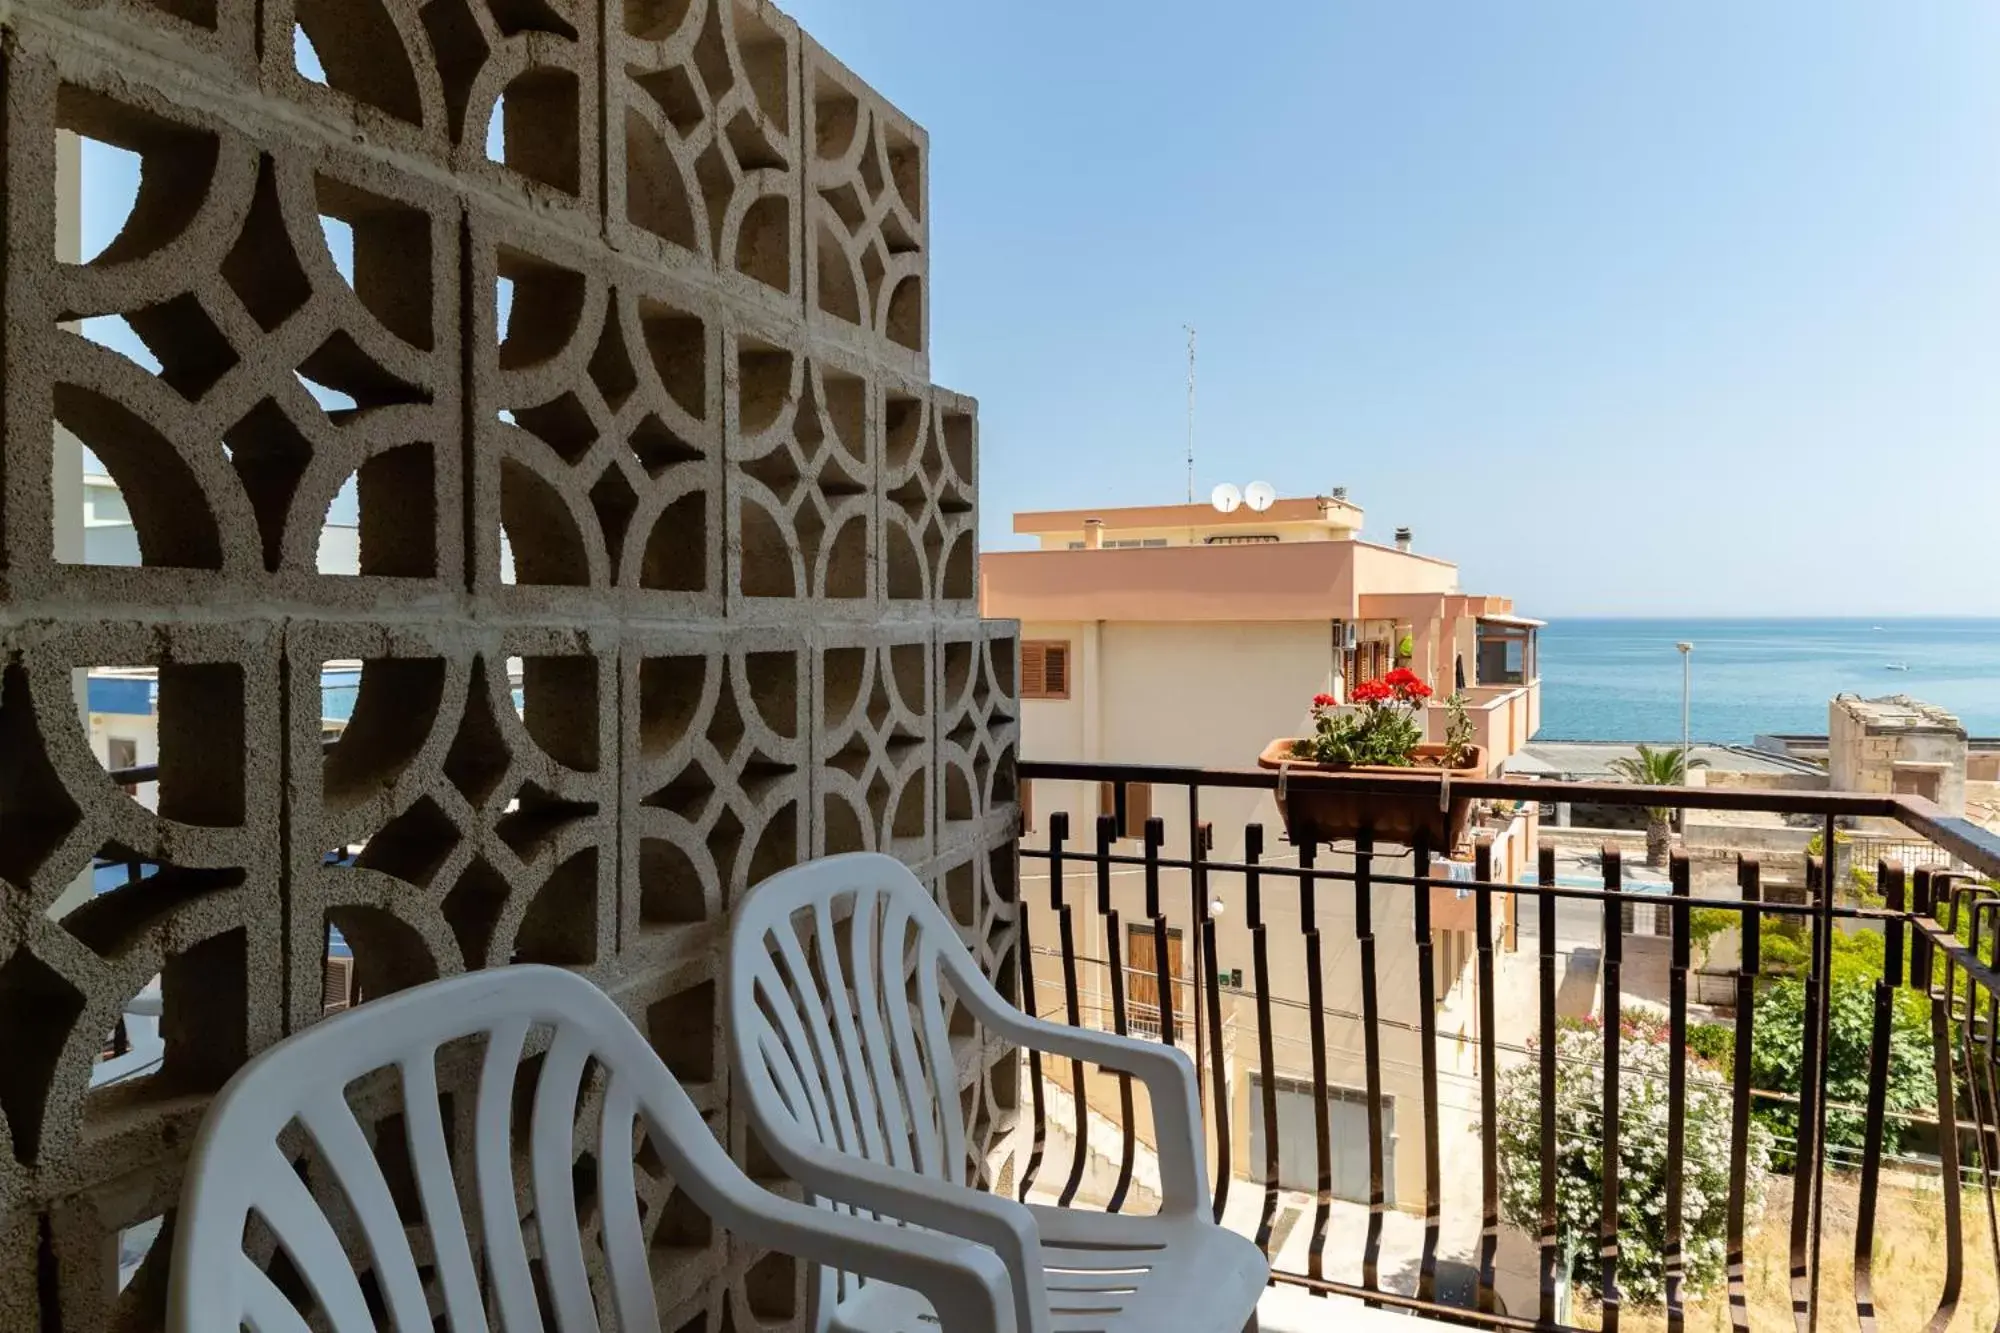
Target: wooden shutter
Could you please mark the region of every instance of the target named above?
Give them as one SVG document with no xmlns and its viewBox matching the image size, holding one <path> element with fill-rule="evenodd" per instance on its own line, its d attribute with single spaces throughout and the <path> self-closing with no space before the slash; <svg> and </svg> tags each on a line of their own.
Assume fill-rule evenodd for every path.
<svg viewBox="0 0 2000 1333">
<path fill-rule="evenodd" d="M 1021 651 L 1021 694 L 1024 699 L 1066 699 L 1070 697 L 1069 675 L 1070 647 L 1068 642 L 1039 641 L 1023 643 Z"/>
<path fill-rule="evenodd" d="M 349 1008 L 352 1001 L 352 984 L 353 958 L 328 956 L 325 961 L 322 992 L 323 1013 L 333 1013 Z"/>
<path fill-rule="evenodd" d="M 1127 783 L 1126 788 L 1126 808 L 1124 824 L 1118 830 L 1118 837 L 1133 839 L 1143 838 L 1146 824 L 1153 815 L 1151 784 Z M 1116 783 L 1100 783 L 1100 815 L 1116 816 Z"/>
</svg>

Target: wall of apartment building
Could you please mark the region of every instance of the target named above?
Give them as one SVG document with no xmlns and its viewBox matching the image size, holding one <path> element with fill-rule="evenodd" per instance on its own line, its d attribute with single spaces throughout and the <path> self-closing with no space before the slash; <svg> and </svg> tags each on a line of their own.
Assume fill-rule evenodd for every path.
<svg viewBox="0 0 2000 1333">
<path fill-rule="evenodd" d="M 1331 682 L 1331 626 L 1305 623 L 1162 624 L 1026 622 L 1022 641 L 1069 644 L 1072 676 L 1067 700 L 1023 699 L 1022 744 L 1028 759 L 1247 768 L 1272 737 L 1303 734 L 1313 697 Z M 1396 1192 L 1399 1200 L 1421 1200 L 1423 1188 L 1421 1050 L 1417 949 L 1410 888 L 1382 884 L 1371 894 L 1384 1092 L 1398 1102 Z M 1360 960 L 1353 891 L 1343 884 L 1321 884 L 1316 893 L 1330 1081 L 1359 1091 L 1365 1087 Z M 1275 1067 L 1282 1078 L 1309 1078 L 1312 1070 L 1306 951 L 1296 881 L 1266 879 L 1262 895 L 1271 983 Z M 1096 882 L 1090 868 L 1070 865 L 1061 897 L 1072 909 L 1084 1021 L 1110 1025 L 1110 963 L 1123 955 L 1096 912 Z M 1262 824 L 1268 861 L 1297 864 L 1270 792 L 1202 791 L 1199 818 L 1213 826 L 1213 860 L 1240 861 L 1247 825 Z M 1041 1012 L 1059 1014 L 1062 1000 L 1058 926 L 1047 863 L 1024 860 L 1022 894 L 1029 907 Z M 1033 814 L 1027 845 L 1045 847 L 1056 811 L 1068 813 L 1072 849 L 1093 850 L 1103 793 L 1085 784 L 1036 782 L 1026 798 Z M 1254 984 L 1254 949 L 1241 877 L 1216 875 L 1209 890 L 1224 905 L 1217 921 L 1217 966 Z M 1248 1071 L 1258 1066 L 1253 1001 L 1239 998 L 1231 1084 L 1233 1160 L 1238 1172 L 1262 1167 L 1249 1162 Z M 1181 932 L 1186 974 L 1198 967 L 1192 886 L 1185 871 L 1160 872 L 1160 907 L 1169 929 Z M 1470 914 L 1439 889 L 1442 916 L 1463 938 L 1436 942 L 1437 956 L 1459 961 L 1457 973 L 1436 980 L 1441 1001 L 1469 974 L 1473 952 Z M 1185 857 L 1192 822 L 1184 790 L 1161 786 L 1151 790 L 1150 810 L 1162 820 L 1167 858 Z M 1111 901 L 1123 931 L 1148 925 L 1144 871 L 1120 866 L 1110 876 Z M 1496 875 L 1511 882 L 1533 865 L 1531 822 L 1501 834 Z M 1117 1083 L 1092 1081 L 1091 1105 L 1108 1116 L 1119 1112 Z M 1410 874 L 1413 860 L 1401 850 L 1374 861 L 1379 872 Z M 1350 855 L 1327 852 L 1318 864 L 1351 869 Z M 1116 851 L 1137 856 L 1143 844 L 1121 838 Z M 1494 914 L 1504 928 L 1505 900 Z"/>
<path fill-rule="evenodd" d="M 740 1161 L 756 1166 L 721 1048 L 717 961 L 733 906 L 757 879 L 809 857 L 859 847 L 895 852 L 936 888 L 986 969 L 1013 984 L 1017 636 L 976 609 L 976 404 L 929 382 L 928 141 L 923 132 L 764 0 L 335 3 L 292 0 L 19 0 L 2 11 L 4 451 L 0 451 L 0 1329 L 143 1330 L 161 1325 L 175 1204 L 206 1101 L 248 1057 L 318 1020 L 328 927 L 346 936 L 364 997 L 511 960 L 573 967 L 605 988 L 648 1036 Z M 672 1219 L 673 1182 L 641 1180 L 665 1327 L 687 1332 L 798 1326 L 806 1313 L 800 1265 Z M 81 670 L 156 667 L 160 774 L 156 811 L 109 784 L 78 711 Z M 101 255 L 77 253 L 77 135 L 141 157 L 140 204 Z M 81 445 L 106 464 L 133 511 L 137 566 L 90 565 L 79 525 Z M 166 1056 L 156 1074 L 93 1090 L 90 1072 L 125 1005 L 158 977 Z M 999 1136 L 1014 1111 L 1013 1056 L 974 1040 L 959 1071 L 976 1150 Z M 352 476 L 360 496 L 356 572 L 332 575 L 316 558 L 329 502 Z M 159 874 L 63 913 L 78 875 L 106 847 L 159 864 Z M 322 753 L 319 674 L 331 659 L 363 661 L 352 725 Z M 122 316 L 161 364 L 157 373 L 81 336 L 77 320 Z M 442 1070 L 462 1161 L 474 1097 L 456 1065 Z M 354 1094 L 366 1136 L 390 1131 L 395 1096 Z M 352 230 L 352 279 L 329 256 L 323 218 Z M 299 382 L 301 373 L 357 400 L 329 416 Z M 324 848 L 362 844 L 358 869 L 323 868 Z M 294 59 L 300 24 L 322 69 L 310 78 Z"/>
</svg>

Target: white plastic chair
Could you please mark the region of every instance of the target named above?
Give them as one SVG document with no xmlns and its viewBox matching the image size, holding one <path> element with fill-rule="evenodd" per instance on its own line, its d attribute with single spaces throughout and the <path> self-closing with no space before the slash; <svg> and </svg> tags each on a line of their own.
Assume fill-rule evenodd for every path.
<svg viewBox="0 0 2000 1333">
<path fill-rule="evenodd" d="M 750 1120 L 777 1161 L 825 1207 L 841 1205 L 987 1245 L 1007 1263 L 1023 1333 L 1089 1329 L 1229 1333 L 1253 1327 L 1256 1302 L 1269 1278 L 1261 1251 L 1213 1222 L 1193 1065 L 1178 1049 L 1039 1021 L 1011 1006 L 982 975 L 945 915 L 906 867 L 885 855 L 857 854 L 829 858 L 776 875 L 748 893 L 734 913 L 728 983 L 729 1037 L 739 1096 L 747 1097 Z M 967 1187 L 965 1132 L 941 982 L 987 1029 L 1015 1044 L 1130 1072 L 1148 1088 L 1155 1118 L 1164 1198 L 1157 1216 L 1133 1217 L 1027 1205 Z M 818 1329 L 918 1333 L 937 1324 L 921 1295 L 836 1271 L 822 1271 L 817 1289 Z"/>
<path fill-rule="evenodd" d="M 403 1333 L 432 1333 L 434 1322 L 398 1206 L 343 1094 L 350 1081 L 380 1067 L 398 1066 L 402 1080 L 408 1152 L 431 1241 L 429 1254 L 450 1333 L 539 1333 L 544 1329 L 524 1240 L 510 1143 L 517 1068 L 532 1025 L 553 1027 L 532 1104 L 528 1171 L 554 1333 L 598 1333 L 603 1329 L 653 1333 L 660 1328 L 634 1185 L 635 1121 L 641 1121 L 677 1187 L 686 1190 L 717 1224 L 758 1245 L 921 1290 L 942 1314 L 944 1328 L 1012 1333 L 1016 1326 L 1007 1272 L 990 1250 L 949 1237 L 831 1212 L 784 1198 L 754 1183 L 733 1164 L 694 1105 L 625 1015 L 587 981 L 559 969 L 527 966 L 480 972 L 402 992 L 335 1017 L 259 1055 L 215 1099 L 195 1143 L 176 1228 L 168 1314 L 171 1333 L 306 1333 L 308 1322 L 244 1249 L 247 1215 L 257 1213 L 276 1237 L 335 1333 L 375 1333 L 363 1289 L 326 1216 L 279 1147 L 279 1136 L 295 1119 L 310 1134 L 364 1229 L 389 1327 Z M 476 1265 L 447 1150 L 434 1058 L 442 1045 L 478 1033 L 487 1037 L 477 1096 L 472 1175 L 486 1253 Z M 593 1145 L 609 1291 L 592 1294 L 578 1221 L 572 1163 L 576 1113 L 588 1060 L 606 1070 L 604 1114 Z"/>
</svg>

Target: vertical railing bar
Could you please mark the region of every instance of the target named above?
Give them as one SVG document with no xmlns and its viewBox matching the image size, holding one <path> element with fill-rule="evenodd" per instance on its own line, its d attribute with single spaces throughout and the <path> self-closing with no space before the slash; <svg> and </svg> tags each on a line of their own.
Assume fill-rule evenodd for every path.
<svg viewBox="0 0 2000 1333">
<path fill-rule="evenodd" d="M 1442 1203 L 1435 969 L 1431 914 L 1431 853 L 1427 833 L 1419 828 L 1414 842 L 1413 929 L 1418 956 L 1417 977 L 1419 1004 L 1421 1086 L 1424 1106 L 1425 1225 L 1416 1296 L 1420 1301 L 1435 1301 L 1436 1268 L 1441 1234 Z"/>
<path fill-rule="evenodd" d="M 1046 1148 L 1047 1132 L 1045 1097 L 1042 1078 L 1041 1054 L 1031 1046 L 1028 1053 L 1032 1115 L 1032 1135 L 1029 1156 L 1017 1186 L 1017 1199 L 1025 1202 L 1042 1165 Z M 1031 931 L 1031 913 L 1024 905 L 1017 915 L 1020 959 L 1019 966 L 1022 988 L 1022 1004 L 1030 1017 L 1039 1019 L 1041 1015 L 1033 962 L 1034 954 Z M 1051 819 L 1052 832 L 1056 822 Z"/>
<path fill-rule="evenodd" d="M 1127 942 L 1122 932 L 1120 916 L 1111 899 L 1111 853 L 1121 827 L 1115 816 L 1101 816 L 1097 822 L 1096 866 L 1099 913 L 1105 919 L 1107 969 L 1110 975 L 1112 1020 L 1116 1035 L 1127 1036 L 1127 1008 L 1125 994 L 1125 968 L 1129 958 Z M 1116 1071 L 1120 1092 L 1121 1157 L 1119 1171 L 1105 1208 L 1110 1214 L 1120 1213 L 1132 1180 L 1136 1162 L 1135 1101 L 1129 1072 Z"/>
<path fill-rule="evenodd" d="M 1557 1044 L 1557 900 L 1547 892 L 1538 893 L 1538 911 L 1540 1006 L 1540 1150 L 1541 1219 L 1540 1252 L 1541 1270 L 1539 1318 L 1543 1324 L 1555 1323 L 1561 1253 L 1558 1247 L 1559 1220 L 1557 1186 L 1558 1141 L 1556 1048 Z M 1545 889 L 1556 884 L 1557 862 L 1555 846 L 1543 843 L 1538 850 L 1538 884 Z"/>
<path fill-rule="evenodd" d="M 1618 1333 L 1622 1303 L 1618 1280 L 1620 1191 L 1620 1086 L 1619 1069 L 1622 1008 L 1621 977 L 1623 942 L 1622 901 L 1608 897 L 1604 904 L 1603 977 L 1603 1106 L 1602 1193 L 1600 1205 L 1600 1295 L 1603 1333 Z M 1604 888 L 1616 894 L 1622 887 L 1622 864 L 1619 849 L 1607 843 L 1601 854 Z"/>
<path fill-rule="evenodd" d="M 1265 1199 L 1256 1239 L 1257 1246 L 1270 1258 L 1270 1244 L 1278 1208 L 1280 1184 L 1274 1044 L 1272 1023 L 1267 929 L 1262 916 L 1260 875 L 1255 868 L 1264 851 L 1264 830 L 1261 824 L 1250 824 L 1245 831 L 1245 861 L 1251 868 L 1245 872 L 1247 917 L 1252 936 L 1255 997 L 1257 1006 L 1258 1036 L 1265 1152 L 1264 1171 Z"/>
<path fill-rule="evenodd" d="M 1059 810 L 1050 816 L 1049 852 L 1051 904 L 1057 916 L 1062 950 L 1063 977 L 1067 1020 L 1071 1028 L 1082 1028 L 1074 928 L 1071 908 L 1066 899 L 1064 846 L 1069 834 L 1069 815 Z M 1072 1058 L 1071 1065 L 1075 1123 L 1072 1161 L 1069 1174 L 1058 1196 L 1059 1207 L 1069 1207 L 1081 1186 L 1087 1164 L 1089 1108 L 1084 1060 Z"/>
<path fill-rule="evenodd" d="M 1958 1129 L 1952 1083 L 1950 1039 L 1950 956 L 1945 954 L 1947 986 L 1934 985 L 1935 950 L 1921 931 L 1913 934 L 1912 962 L 1913 984 L 1930 997 L 1934 1085 L 1939 1125 L 1940 1180 L 1943 1189 L 1946 1250 L 1946 1271 L 1938 1305 L 1928 1326 L 1932 1333 L 1940 1333 L 1952 1324 L 1963 1288 L 1963 1231 Z M 1914 873 L 1914 908 L 1916 916 L 1938 920 L 1932 870 L 1921 866 Z"/>
<path fill-rule="evenodd" d="M 1995 1263 L 2000 1263 L 2000 1217 L 1994 1216 L 1994 1155 L 1988 1133 L 1991 1115 L 2000 1115 L 2000 1105 L 1989 1105 L 1981 1090 L 1992 1086 L 1989 1067 L 1987 1077 L 1982 1077 L 1978 1055 L 1978 983 L 1969 970 L 1966 974 L 1966 1020 L 1958 1028 L 1966 1056 L 1966 1092 L 1972 1104 L 1972 1145 L 1980 1164 L 1980 1191 L 1986 1200 L 1986 1231 L 1994 1240 Z M 1977 960 L 1984 933 L 1980 927 L 1989 903 L 1976 899 L 1976 889 L 1969 884 L 1952 892 L 1955 918 L 1957 898 L 1963 895 L 1972 913 L 1972 934 L 1965 944 Z M 1953 875 L 1943 875 L 1947 883 L 1955 883 Z M 2000 931 L 1996 931 L 1995 945 L 2000 945 Z"/>
<path fill-rule="evenodd" d="M 1386 1196 L 1383 1166 L 1384 1139 L 1378 985 L 1372 915 L 1373 837 L 1364 830 L 1355 841 L 1354 864 L 1355 926 L 1360 965 L 1366 1107 L 1369 1163 L 1369 1214 L 1363 1254 L 1362 1285 L 1370 1290 L 1379 1288 L 1379 1262 L 1386 1207 Z"/>
<path fill-rule="evenodd" d="M 1475 904 L 1477 1013 L 1481 1111 L 1481 1177 L 1482 1223 L 1479 1258 L 1477 1302 L 1479 1311 L 1492 1314 L 1498 1311 L 1495 1284 L 1500 1225 L 1498 1150 L 1497 1051 L 1492 886 L 1494 840 L 1490 834 L 1482 834 L 1475 847 Z"/>
<path fill-rule="evenodd" d="M 1995 1172 L 2000 1169 L 2000 1131 L 1993 1123 L 2000 1115 L 2000 1088 L 1995 1088 L 1990 1048 L 1996 997 L 1988 992 L 1989 1058 L 1979 1061 L 1976 1046 L 1976 996 L 1981 987 L 1968 970 L 1968 997 L 1966 1022 L 1962 1025 L 1967 1062 L 1966 1081 L 1970 1088 L 1974 1126 L 1974 1140 L 1980 1155 L 1980 1180 L 1988 1214 L 1989 1238 L 1994 1258 L 1996 1276 L 2000 1276 L 2000 1208 L 1995 1205 Z M 1963 889 L 1970 899 L 1972 916 L 1970 948 L 1972 958 L 1981 958 L 1982 918 L 1994 916 L 1992 935 L 1994 945 L 1984 961 L 2000 961 L 2000 901 L 1984 895 L 1970 882 Z"/>
<path fill-rule="evenodd" d="M 1203 1009 L 1208 1023 L 1207 1054 L 1210 1093 L 1208 1105 L 1214 1119 L 1216 1176 L 1212 1213 L 1218 1225 L 1223 1218 L 1233 1177 L 1232 1139 L 1222 1013 L 1218 929 L 1210 911 L 1211 883 L 1205 862 L 1212 840 L 1212 827 L 1200 819 L 1199 787 L 1190 788 L 1190 820 L 1193 843 L 1191 858 L 1196 866 L 1193 891 L 1202 932 L 1201 947 L 1205 964 L 1198 974 L 1192 998 L 1196 1004 L 1197 1065 L 1200 1069 Z"/>
<path fill-rule="evenodd" d="M 1884 969 L 1874 992 L 1864 1135 L 1854 1253 L 1854 1291 L 1857 1320 L 1864 1333 L 1872 1333 L 1877 1327 L 1873 1288 L 1874 1231 L 1880 1181 L 1893 1011 L 1902 971 L 1903 923 L 1899 916 L 1885 922 Z M 1890 912 L 1902 913 L 1905 905 L 1904 869 L 1900 861 L 1880 861 L 1877 874 Z"/>
<path fill-rule="evenodd" d="M 1741 958 L 1738 971 L 1736 1037 L 1733 1058 L 1730 1174 L 1727 1207 L 1727 1264 L 1730 1313 L 1733 1328 L 1747 1331 L 1749 1322 L 1745 1241 L 1748 1177 L 1748 1145 L 1751 1128 L 1752 1052 L 1760 952 L 1761 916 L 1754 905 L 1744 909 L 1741 921 Z M 1753 905 L 1761 898 L 1761 874 L 1759 862 L 1738 857 L 1739 896 Z"/>
<path fill-rule="evenodd" d="M 1154 934 L 1156 983 L 1158 988 L 1159 1040 L 1165 1045 L 1177 1045 L 1178 1027 L 1173 992 L 1173 979 L 1169 949 L 1170 932 L 1160 901 L 1159 863 L 1164 837 L 1164 821 L 1156 816 L 1148 819 L 1145 828 L 1144 844 L 1147 908 Z"/>
<path fill-rule="evenodd" d="M 1321 943 L 1316 914 L 1316 876 L 1308 872 L 1301 876 L 1301 919 L 1306 955 L 1311 1053 L 1315 1110 L 1316 1178 L 1316 1202 L 1307 1273 L 1314 1279 L 1324 1279 L 1323 1257 L 1331 1210 L 1332 1190 L 1330 1126 L 1327 1079 L 1327 1055 Z M 1297 832 L 1300 869 L 1311 873 L 1316 864 L 1317 847 L 1315 830 L 1308 825 Z"/>
<path fill-rule="evenodd" d="M 1684 1181 L 1683 1161 L 1686 1137 L 1688 973 L 1691 959 L 1690 918 L 1691 872 L 1685 849 L 1677 849 L 1670 860 L 1670 879 L 1673 904 L 1670 913 L 1669 1035 L 1667 1158 L 1665 1201 L 1664 1256 L 1668 1333 L 1682 1333 L 1685 1328 Z"/>
<path fill-rule="evenodd" d="M 1825 1015 L 1830 988 L 1829 963 L 1832 922 L 1829 914 L 1838 830 L 1830 815 L 1823 830 L 1824 856 L 1806 858 L 1807 886 L 1813 912 L 1809 918 L 1811 934 L 1804 994 L 1800 1098 L 1793 1165 L 1794 1190 L 1790 1223 L 1790 1282 L 1795 1326 L 1799 1333 L 1814 1333 L 1817 1327 L 1817 1294 L 1823 1128 L 1825 1095 L 1821 1082 L 1826 1050 Z"/>
<path fill-rule="evenodd" d="M 1818 910 L 1814 918 L 1819 946 L 1819 990 L 1816 1017 L 1821 1070 L 1831 1062 L 1832 938 L 1838 928 L 1834 918 L 1838 857 L 1838 821 L 1831 812 L 1825 817 L 1823 835 L 1826 854 Z M 1826 1146 L 1829 1095 L 1820 1087 L 1814 1109 L 1814 1152 L 1812 1162 L 1812 1224 L 1810 1255 L 1808 1333 L 1815 1333 L 1819 1326 L 1820 1292 L 1824 1235 Z"/>
<path fill-rule="evenodd" d="M 1188 848 L 1190 905 L 1188 950 L 1192 954 L 1187 1009 L 1193 1031 L 1195 1079 L 1199 1122 L 1205 1126 L 1210 1093 L 1204 1084 L 1206 1065 L 1203 998 L 1204 992 L 1203 972 L 1206 968 L 1202 926 L 1209 916 L 1203 844 L 1198 786 L 1190 785 L 1187 790 L 1188 804 Z M 1220 1179 L 1227 1181 L 1225 1170 Z"/>
<path fill-rule="evenodd" d="M 2000 996 L 1990 990 L 1986 995 L 1986 1059 L 1980 1063 L 1980 1079 L 1972 1079 L 1970 1044 L 1971 1024 L 1965 1025 L 1968 1036 L 1966 1080 L 1986 1085 L 1986 1104 L 1974 1106 L 1974 1116 L 1980 1127 L 1980 1182 L 1986 1194 L 1986 1230 L 1994 1255 L 1994 1277 L 2000 1277 L 2000 1205 L 1994 1204 L 1994 1176 L 2000 1165 L 2000 1090 L 1994 1083 L 1994 1026 L 2000 1019 Z M 2000 962 L 2000 899 L 1987 898 L 1974 908 L 1974 933 L 1978 933 L 1978 914 L 1983 908 L 1994 913 L 1993 946 L 1986 962 L 1990 966 Z"/>
</svg>

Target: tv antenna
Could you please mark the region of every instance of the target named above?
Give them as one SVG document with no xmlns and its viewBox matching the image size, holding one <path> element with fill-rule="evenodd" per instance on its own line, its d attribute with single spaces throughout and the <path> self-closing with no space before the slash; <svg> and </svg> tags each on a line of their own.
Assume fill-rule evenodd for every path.
<svg viewBox="0 0 2000 1333">
<path fill-rule="evenodd" d="M 1195 327 L 1190 324 L 1184 326 L 1188 341 L 1187 465 L 1187 499 L 1189 504 L 1195 503 L 1196 497 L 1195 470 L 1195 422 L 1197 333 Z"/>
</svg>

